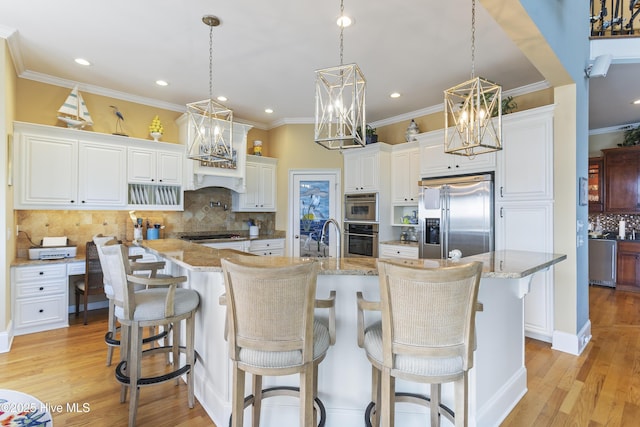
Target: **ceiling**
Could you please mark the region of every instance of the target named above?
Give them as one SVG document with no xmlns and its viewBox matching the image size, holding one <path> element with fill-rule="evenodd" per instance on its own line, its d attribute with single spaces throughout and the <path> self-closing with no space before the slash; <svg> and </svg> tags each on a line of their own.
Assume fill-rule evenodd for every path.
<svg viewBox="0 0 640 427">
<path fill-rule="evenodd" d="M 202 23 L 202 16 L 210 14 L 218 16 L 223 23 L 213 29 L 213 96 L 224 95 L 237 120 L 267 128 L 286 123 L 313 123 L 315 70 L 339 65 L 339 28 L 334 23 L 340 11 L 340 1 L 320 2 L 312 0 L 230 1 L 193 0 L 184 3 L 173 0 L 91 2 L 90 7 L 82 0 L 7 0 L 0 2 L 0 36 L 7 37 L 20 76 L 70 87 L 77 82 L 82 90 L 181 111 L 187 103 L 209 98 L 209 27 Z M 367 122 L 377 122 L 402 117 L 442 104 L 444 89 L 469 79 L 471 71 L 471 8 L 469 2 L 409 0 L 394 3 L 365 0 L 344 0 L 345 13 L 355 18 L 355 25 L 344 30 L 344 63 L 357 62 L 367 80 Z M 475 74 L 499 83 L 507 93 L 529 85 L 544 84 L 544 79 L 478 2 L 476 14 L 476 49 Z M 596 116 L 590 116 L 594 128 L 619 125 L 622 118 L 615 109 L 616 96 L 608 84 L 624 71 L 612 64 L 608 78 L 592 79 L 594 92 L 599 94 L 591 104 L 600 107 Z M 83 68 L 72 61 L 78 57 L 87 58 L 93 65 Z M 159 79 L 169 81 L 169 87 L 159 87 L 154 82 Z M 389 98 L 391 92 L 399 92 L 402 96 L 396 99 Z M 640 121 L 636 114 L 625 123 Z M 264 113 L 265 108 L 274 109 L 272 114 Z"/>
</svg>

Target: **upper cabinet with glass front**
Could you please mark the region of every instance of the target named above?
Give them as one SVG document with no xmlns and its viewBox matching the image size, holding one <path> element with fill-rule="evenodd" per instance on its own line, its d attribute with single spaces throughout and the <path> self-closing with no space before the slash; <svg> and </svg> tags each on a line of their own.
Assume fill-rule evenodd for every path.
<svg viewBox="0 0 640 427">
<path fill-rule="evenodd" d="M 589 212 L 603 212 L 604 208 L 602 186 L 603 188 L 603 157 L 589 158 L 588 181 L 588 192 Z"/>
</svg>

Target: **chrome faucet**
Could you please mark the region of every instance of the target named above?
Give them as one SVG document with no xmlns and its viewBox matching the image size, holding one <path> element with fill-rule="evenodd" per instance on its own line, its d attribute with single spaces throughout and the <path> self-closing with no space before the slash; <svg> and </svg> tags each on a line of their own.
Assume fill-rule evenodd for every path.
<svg viewBox="0 0 640 427">
<path fill-rule="evenodd" d="M 341 232 L 339 223 L 335 219 L 331 218 L 326 220 L 322 228 L 321 236 L 319 241 L 322 242 L 325 238 L 326 230 L 331 222 L 335 226 L 337 234 L 336 243 L 336 257 L 341 259 Z"/>
</svg>

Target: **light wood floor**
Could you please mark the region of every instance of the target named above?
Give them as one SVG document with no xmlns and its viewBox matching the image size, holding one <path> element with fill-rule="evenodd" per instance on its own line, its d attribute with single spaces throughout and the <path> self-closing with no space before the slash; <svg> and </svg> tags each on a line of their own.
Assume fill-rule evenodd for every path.
<svg viewBox="0 0 640 427">
<path fill-rule="evenodd" d="M 582 355 L 578 357 L 552 350 L 547 343 L 526 339 L 526 358 L 529 391 L 504 422 L 502 426 L 574 426 L 581 427 L 612 426 L 640 426 L 640 294 L 618 291 L 600 287 L 590 287 L 590 315 L 593 338 Z M 72 316 L 70 328 L 15 337 L 10 353 L 0 354 L 0 387 L 21 391 L 35 396 L 45 403 L 65 406 L 70 403 L 88 404 L 90 410 L 85 413 L 63 411 L 54 415 L 55 426 L 126 426 L 129 405 L 119 403 L 119 384 L 114 380 L 113 367 L 105 367 L 105 349 L 103 338 L 106 327 L 106 310 L 91 311 L 90 323 L 86 326 Z M 188 409 L 185 384 L 168 383 L 141 389 L 137 425 L 158 427 L 195 426 L 215 426 L 197 402 L 193 409 Z M 114 360 L 119 356 L 116 350 Z"/>
</svg>

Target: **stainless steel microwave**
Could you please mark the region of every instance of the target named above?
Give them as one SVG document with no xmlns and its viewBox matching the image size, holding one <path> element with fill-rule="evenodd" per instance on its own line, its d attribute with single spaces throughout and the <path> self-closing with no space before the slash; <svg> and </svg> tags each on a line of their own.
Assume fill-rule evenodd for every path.
<svg viewBox="0 0 640 427">
<path fill-rule="evenodd" d="M 356 222 L 378 222 L 378 193 L 364 193 L 362 194 L 349 194 L 345 195 L 345 221 Z"/>
</svg>

